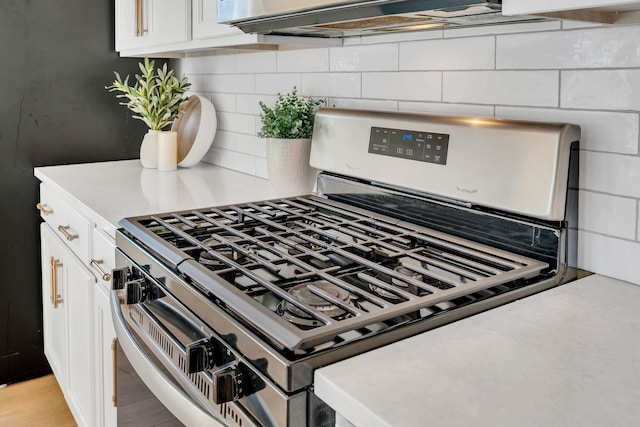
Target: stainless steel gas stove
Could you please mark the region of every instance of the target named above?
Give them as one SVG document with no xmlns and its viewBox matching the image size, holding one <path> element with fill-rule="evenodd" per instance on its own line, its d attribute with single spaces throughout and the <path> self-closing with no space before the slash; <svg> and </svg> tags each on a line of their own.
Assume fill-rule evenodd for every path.
<svg viewBox="0 0 640 427">
<path fill-rule="evenodd" d="M 117 235 L 117 269 L 114 273 L 112 307 L 122 348 L 139 375 L 183 423 L 195 424 L 215 418 L 228 425 L 319 426 L 334 425 L 334 412 L 313 394 L 313 372 L 317 368 L 575 279 L 578 151 L 579 129 L 574 125 L 332 109 L 317 112 L 310 163 L 319 170 L 316 194 L 123 219 Z M 139 346 L 153 355 L 141 356 Z"/>
</svg>

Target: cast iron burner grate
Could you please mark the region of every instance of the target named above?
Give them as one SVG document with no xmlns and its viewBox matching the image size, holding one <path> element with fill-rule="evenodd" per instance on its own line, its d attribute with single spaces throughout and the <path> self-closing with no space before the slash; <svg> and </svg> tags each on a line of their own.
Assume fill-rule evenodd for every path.
<svg viewBox="0 0 640 427">
<path fill-rule="evenodd" d="M 341 203 L 311 196 L 137 218 L 128 231 L 157 250 L 166 259 L 178 259 L 175 268 L 200 290 L 252 328 L 259 331 L 279 346 L 294 351 L 307 349 L 334 341 L 343 334 L 404 316 L 410 318 L 419 312 L 502 285 L 535 277 L 548 267 L 546 263 L 440 232 L 360 210 Z"/>
</svg>

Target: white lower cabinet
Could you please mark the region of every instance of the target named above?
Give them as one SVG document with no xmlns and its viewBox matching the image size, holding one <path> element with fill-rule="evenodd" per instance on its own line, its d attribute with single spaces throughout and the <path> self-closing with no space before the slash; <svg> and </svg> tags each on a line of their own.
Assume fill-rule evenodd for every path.
<svg viewBox="0 0 640 427">
<path fill-rule="evenodd" d="M 90 343 L 92 338 L 91 319 L 92 292 L 95 281 L 94 277 L 54 232 L 46 222 L 41 225 L 43 273 L 48 268 L 48 274 L 43 274 L 44 334 L 45 352 L 63 392 L 68 405 L 79 426 L 92 426 L 92 353 Z"/>
<path fill-rule="evenodd" d="M 117 425 L 117 410 L 115 406 L 115 360 L 112 348 L 115 338 L 109 303 L 110 275 L 115 261 L 115 241 L 100 230 L 97 221 L 65 196 L 42 184 L 39 208 L 45 222 L 41 224 L 41 250 L 43 298 L 43 327 L 45 354 L 78 426 L 112 427 Z"/>
</svg>

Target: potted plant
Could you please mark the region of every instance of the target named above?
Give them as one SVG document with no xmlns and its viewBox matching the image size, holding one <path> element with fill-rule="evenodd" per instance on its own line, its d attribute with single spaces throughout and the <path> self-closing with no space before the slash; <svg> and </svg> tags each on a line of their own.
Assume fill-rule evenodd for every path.
<svg viewBox="0 0 640 427">
<path fill-rule="evenodd" d="M 150 129 L 141 143 L 140 159 L 144 168 L 153 168 L 157 167 L 162 170 L 176 170 L 177 142 L 177 136 L 175 132 L 167 131 L 163 132 L 180 114 L 182 105 L 187 101 L 188 97 L 184 95 L 186 90 L 191 86 L 186 77 L 179 79 L 175 76 L 173 70 L 168 70 L 166 63 L 160 68 L 155 69 L 155 61 L 146 58 L 139 65 L 141 75 L 135 74 L 135 84 L 129 85 L 129 75 L 123 81 L 118 73 L 114 72 L 116 78 L 112 85 L 104 87 L 111 92 L 120 92 L 115 96 L 125 101 L 119 103 L 133 112 L 132 118 L 144 121 Z"/>
<path fill-rule="evenodd" d="M 285 95 L 279 94 L 274 106 L 270 107 L 262 102 L 258 102 L 262 111 L 260 115 L 262 126 L 257 135 L 266 139 L 268 174 L 276 189 L 289 195 L 307 193 L 312 190 L 316 172 L 309 166 L 309 159 L 315 115 L 318 106 L 324 103 L 324 99 L 314 99 L 310 97 L 299 95 L 295 86 L 292 91 Z"/>
</svg>

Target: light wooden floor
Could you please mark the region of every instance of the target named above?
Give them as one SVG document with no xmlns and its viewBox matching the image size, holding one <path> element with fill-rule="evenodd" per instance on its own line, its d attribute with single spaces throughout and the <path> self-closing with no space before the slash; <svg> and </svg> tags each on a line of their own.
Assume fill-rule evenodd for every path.
<svg viewBox="0 0 640 427">
<path fill-rule="evenodd" d="M 59 427 L 75 427 L 76 423 L 64 400 L 63 395 L 53 375 L 43 377 L 10 385 L 0 390 L 0 426 L 25 427 L 37 426 L 42 427 L 52 426 Z"/>
</svg>

